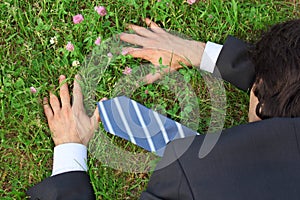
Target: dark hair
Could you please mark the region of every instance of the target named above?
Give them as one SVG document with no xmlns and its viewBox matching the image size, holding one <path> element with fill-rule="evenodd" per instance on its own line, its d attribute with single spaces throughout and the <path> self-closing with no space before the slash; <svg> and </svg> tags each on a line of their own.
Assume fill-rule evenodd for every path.
<svg viewBox="0 0 300 200">
<path fill-rule="evenodd" d="M 271 27 L 267 32 L 263 34 L 261 38 L 255 45 L 251 52 L 255 69 L 256 78 L 253 90 L 259 101 L 256 110 L 256 114 L 262 119 L 274 117 L 300 117 L 300 19 L 297 19 L 278 24 Z"/>
</svg>

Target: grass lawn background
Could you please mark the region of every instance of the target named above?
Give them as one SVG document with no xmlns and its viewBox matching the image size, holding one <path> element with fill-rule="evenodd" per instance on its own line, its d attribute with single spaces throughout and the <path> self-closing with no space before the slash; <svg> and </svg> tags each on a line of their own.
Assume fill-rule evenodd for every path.
<svg viewBox="0 0 300 200">
<path fill-rule="evenodd" d="M 287 20 L 300 17 L 299 5 L 296 1 L 252 0 L 235 1 L 204 0 L 192 5 L 187 4 L 184 0 L 135 0 L 95 1 L 91 0 L 83 1 L 57 0 L 31 1 L 5 0 L 0 2 L 0 56 L 1 60 L 0 71 L 0 138 L 1 142 L 0 173 L 0 199 L 24 199 L 26 189 L 51 175 L 53 148 L 54 147 L 42 108 L 41 100 L 55 85 L 58 89 L 57 79 L 60 74 L 64 74 L 69 78 L 67 83 L 72 83 L 74 75 L 80 71 L 80 66 L 72 66 L 72 61 L 77 60 L 82 63 L 95 46 L 94 42 L 98 36 L 104 40 L 126 30 L 126 24 L 133 23 L 144 26 L 142 18 L 149 17 L 166 29 L 181 33 L 195 40 L 223 43 L 228 35 L 233 35 L 252 43 L 259 37 L 261 30 L 270 25 Z M 146 187 L 150 173 L 127 173 L 113 169 L 92 158 L 89 163 L 89 173 L 98 199 L 138 199 L 139 195 Z M 148 106 L 161 105 L 161 110 L 169 116 L 180 121 L 178 102 L 172 100 L 176 94 L 165 87 L 156 84 L 152 84 L 140 88 L 132 93 L 131 97 Z M 229 127 L 247 122 L 248 94 L 237 89 L 229 84 L 225 84 L 227 99 L 225 127 Z M 210 119 L 211 106 L 207 102 L 209 98 L 203 81 L 197 70 L 184 68 L 179 72 L 190 84 L 199 98 L 198 102 L 201 113 L 199 122 L 196 127 L 199 132 L 205 132 Z M 126 66 L 136 67 L 142 61 L 120 56 L 114 65 L 109 67 L 96 89 L 96 99 L 115 96 L 113 92 L 119 79 L 124 76 L 122 72 Z M 112 138 L 118 144 L 134 152 L 141 150 L 117 138 Z M 103 17 L 98 15 L 94 10 L 94 6 L 105 6 L 108 13 Z M 85 18 L 82 23 L 74 25 L 71 18 L 77 14 L 82 14 Z M 64 48 L 69 40 L 75 45 L 75 50 L 70 53 Z M 50 44 L 50 38 L 57 36 L 57 45 Z M 30 87 L 35 87 L 38 91 L 33 95 L 30 91 Z M 188 115 L 192 111 L 188 109 L 184 111 Z M 149 93 L 145 94 L 146 89 Z"/>
</svg>

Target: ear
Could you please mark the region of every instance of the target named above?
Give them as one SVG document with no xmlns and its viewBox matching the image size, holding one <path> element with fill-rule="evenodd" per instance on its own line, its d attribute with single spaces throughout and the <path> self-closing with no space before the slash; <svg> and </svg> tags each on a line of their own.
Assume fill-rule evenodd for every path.
<svg viewBox="0 0 300 200">
<path fill-rule="evenodd" d="M 248 117 L 248 121 L 251 122 L 262 120 L 256 115 L 256 108 L 259 102 L 257 97 L 255 95 L 253 91 L 254 91 L 256 85 L 254 84 L 256 83 L 254 83 L 250 92 L 249 108 Z"/>
</svg>

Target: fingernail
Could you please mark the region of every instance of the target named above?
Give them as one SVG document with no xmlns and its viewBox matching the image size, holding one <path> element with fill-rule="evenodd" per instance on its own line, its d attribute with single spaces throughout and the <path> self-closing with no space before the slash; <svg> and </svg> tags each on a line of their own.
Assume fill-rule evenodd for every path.
<svg viewBox="0 0 300 200">
<path fill-rule="evenodd" d="M 125 34 L 123 32 L 119 34 L 118 35 L 118 36 L 121 40 L 121 37 Z"/>
<path fill-rule="evenodd" d="M 103 98 L 99 100 L 102 101 L 108 100 L 108 98 L 106 97 Z"/>
<path fill-rule="evenodd" d="M 129 51 L 129 49 L 127 48 L 123 48 L 121 54 L 123 55 L 127 55 Z"/>
<path fill-rule="evenodd" d="M 75 79 L 79 80 L 80 79 L 80 75 L 78 74 L 76 74 L 75 77 Z"/>
<path fill-rule="evenodd" d="M 46 104 L 47 104 L 48 100 L 48 98 L 46 97 L 43 98 L 43 103 Z"/>
</svg>

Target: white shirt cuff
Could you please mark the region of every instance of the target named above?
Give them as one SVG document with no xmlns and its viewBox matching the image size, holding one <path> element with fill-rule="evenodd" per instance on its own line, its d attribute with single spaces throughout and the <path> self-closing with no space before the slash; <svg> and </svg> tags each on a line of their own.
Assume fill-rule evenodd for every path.
<svg viewBox="0 0 300 200">
<path fill-rule="evenodd" d="M 65 143 L 67 144 L 62 144 L 55 147 L 54 149 L 53 168 L 51 177 L 52 176 L 63 173 L 73 171 L 87 171 L 87 149 L 84 145 L 76 143 Z"/>
<path fill-rule="evenodd" d="M 218 44 L 211 42 L 208 41 L 206 44 L 201 61 L 200 68 L 200 69 L 208 72 L 213 73 L 214 69 L 216 65 L 217 60 L 222 49 L 223 45 Z"/>
</svg>

